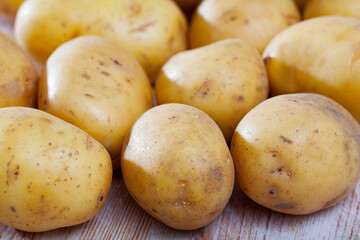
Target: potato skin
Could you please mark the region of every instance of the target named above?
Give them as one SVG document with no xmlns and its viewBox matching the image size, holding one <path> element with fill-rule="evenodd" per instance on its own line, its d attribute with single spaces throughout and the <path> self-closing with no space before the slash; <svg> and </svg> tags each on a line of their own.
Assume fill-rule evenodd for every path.
<svg viewBox="0 0 360 240">
<path fill-rule="evenodd" d="M 245 116 L 239 124 L 232 141 L 231 150 L 234 161 L 237 181 L 243 191 L 256 202 L 275 211 L 291 214 L 309 214 L 331 206 L 339 202 L 352 192 L 360 178 L 360 126 L 352 116 L 341 105 L 326 97 L 315 94 L 289 94 L 271 98 L 258 105 Z"/>
<path fill-rule="evenodd" d="M 256 48 L 239 39 L 229 39 L 214 43 L 210 45 L 192 50 L 182 52 L 172 57 L 163 67 L 157 79 L 155 87 L 156 100 L 158 104 L 171 103 L 184 103 L 198 108 L 204 111 L 212 117 L 219 126 L 223 133 L 227 142 L 230 142 L 236 127 L 244 115 L 259 103 L 267 98 L 268 92 L 268 82 L 265 67 L 261 57 Z"/>
<path fill-rule="evenodd" d="M 120 155 L 124 137 L 133 124 L 140 115 L 153 106 L 152 90 L 145 72 L 133 56 L 116 43 L 107 39 L 96 36 L 81 36 L 62 45 L 51 55 L 41 76 L 39 84 L 39 108 L 77 126 L 89 134 L 105 146 L 114 161 L 114 167 L 118 168 L 120 164 Z"/>
<path fill-rule="evenodd" d="M 185 230 L 196 229 L 206 225 L 216 218 L 226 205 L 232 192 L 234 181 L 234 167 L 230 153 L 220 129 L 210 117 L 200 110 L 183 104 L 165 104 L 149 110 L 140 117 L 129 132 L 124 144 L 121 162 L 121 167 L 125 184 L 130 193 L 137 203 L 148 213 L 160 221 L 173 228 Z"/>
<path fill-rule="evenodd" d="M 24 1 L 25 0 L 1 0 L 0 3 L 0 13 L 1 13 L 8 17 L 8 18 L 15 19 L 16 14 L 18 9 L 20 6 Z"/>
<path fill-rule="evenodd" d="M 31 107 L 36 107 L 37 94 L 38 76 L 37 72 L 34 66 L 23 50 L 8 36 L 0 31 L 0 103 L 0 107 L 20 106 Z"/>
<path fill-rule="evenodd" d="M 18 107 L 0 108 L 0 153 L 1 157 L 0 164 L 0 223 L 25 231 L 34 232 L 39 232 L 82 223 L 90 219 L 99 211 L 106 201 L 111 183 L 112 169 L 110 156 L 102 145 L 80 129 L 45 112 L 30 108 Z"/>
<path fill-rule="evenodd" d="M 196 11 L 191 22 L 190 29 L 190 47 L 194 48 L 206 45 L 213 42 L 229 38 L 240 38 L 253 45 L 257 48 L 259 52 L 262 52 L 268 43 L 276 34 L 300 20 L 300 15 L 296 6 L 292 0 L 275 0 L 271 1 L 265 0 L 226 0 L 222 1 L 214 0 L 204 0 L 199 6 Z"/>
<path fill-rule="evenodd" d="M 304 7 L 303 12 L 304 19 L 314 18 L 316 17 L 328 15 L 338 15 L 352 17 L 360 18 L 360 1 L 356 0 L 307 0 L 307 1 Z"/>
<path fill-rule="evenodd" d="M 304 21 L 287 29 L 275 37 L 269 44 L 263 54 L 263 57 L 267 70 L 270 88 L 270 95 L 275 95 L 300 92 L 312 92 L 321 94 L 329 97 L 340 103 L 343 106 L 360 122 L 360 77 L 360 48 L 359 44 L 360 40 L 360 19 L 337 16 L 327 16 Z"/>
<path fill-rule="evenodd" d="M 169 57 L 178 52 L 186 49 L 186 41 L 187 23 L 184 15 L 172 0 L 107 0 L 97 1 L 79 0 L 75 1 L 71 0 L 29 0 L 24 3 L 19 10 L 15 23 L 15 37 L 22 47 L 37 59 L 44 62 L 57 47 L 63 43 L 81 35 L 96 35 L 105 37 L 117 42 L 127 50 L 133 54 L 143 67 L 151 80 L 155 78 L 159 70 Z"/>
</svg>

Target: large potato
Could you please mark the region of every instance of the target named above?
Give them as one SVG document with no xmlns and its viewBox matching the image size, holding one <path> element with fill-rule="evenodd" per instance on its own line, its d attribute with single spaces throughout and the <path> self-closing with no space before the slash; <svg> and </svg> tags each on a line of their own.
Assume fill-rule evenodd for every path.
<svg viewBox="0 0 360 240">
<path fill-rule="evenodd" d="M 238 126 L 232 141 L 231 150 L 235 165 L 237 181 L 244 192 L 257 203 L 276 211 L 292 214 L 308 214 L 331 206 L 339 202 L 352 192 L 360 178 L 360 126 L 352 116 L 343 107 L 327 97 L 315 94 L 293 94 L 278 96 L 267 100 L 257 106 L 244 117 Z"/>
<path fill-rule="evenodd" d="M 156 97 L 159 104 L 175 102 L 191 105 L 204 111 L 212 117 L 219 126 L 228 142 L 230 142 L 235 129 L 242 117 L 256 105 L 267 98 L 268 90 L 268 84 L 265 67 L 261 57 L 256 48 L 239 39 L 230 39 L 217 42 L 207 46 L 192 50 L 182 52 L 172 57 L 163 67 L 156 82 L 155 89 Z"/>
<path fill-rule="evenodd" d="M 167 104 L 152 108 L 139 118 L 128 134 L 124 144 L 121 162 L 121 167 L 125 184 L 130 193 L 135 200 L 144 210 L 157 219 L 173 228 L 186 230 L 199 228 L 209 223 L 216 218 L 226 205 L 232 192 L 234 181 L 234 168 L 232 159 L 224 137 L 216 124 L 210 117 L 200 110 L 183 104 Z"/>
<path fill-rule="evenodd" d="M 329 16 L 308 20 L 293 26 L 276 36 L 267 47 L 263 55 L 268 74 L 271 95 L 300 92 L 313 92 L 328 96 L 341 104 L 350 111 L 357 120 L 360 121 L 360 44 L 360 20 L 351 18 L 336 16 Z"/>
<path fill-rule="evenodd" d="M 217 0 L 204 0 L 197 9 L 191 23 L 190 32 L 190 47 L 194 48 L 206 45 L 213 42 L 229 38 L 240 38 L 253 45 L 261 52 L 262 52 L 268 43 L 276 34 L 300 20 L 300 16 L 297 8 L 292 0 L 275 0 L 271 1 L 265 0 L 225 0 L 221 1 Z"/>
<path fill-rule="evenodd" d="M 20 6 L 24 1 L 25 0 L 1 0 L 0 3 L 0 13 L 1 13 L 12 19 L 15 19 L 16 14 L 18 9 Z"/>
<path fill-rule="evenodd" d="M 31 61 L 21 49 L 11 38 L 0 31 L 0 107 L 19 106 L 32 107 L 36 107 L 38 76 L 37 72 Z"/>
<path fill-rule="evenodd" d="M 49 114 L 36 109 L 19 107 L 1 108 L 0 111 L 0 201 L 0 223 L 25 231 L 36 232 L 45 231 L 67 226 L 83 223 L 93 217 L 103 206 L 107 198 L 111 182 L 112 170 L 110 156 L 101 144 L 80 129 Z"/>
<path fill-rule="evenodd" d="M 39 60 L 45 61 L 56 48 L 63 43 L 79 35 L 99 35 L 114 40 L 132 53 L 141 64 L 151 79 L 155 77 L 161 67 L 170 56 L 186 48 L 186 36 L 187 25 L 186 20 L 181 11 L 172 0 L 95 0 L 91 1 L 85 0 L 28 0 L 20 7 L 15 23 L 15 36 L 20 45 Z"/>
<path fill-rule="evenodd" d="M 360 18 L 360 1 L 358 0 L 307 0 L 307 2 L 305 6 L 304 5 L 303 14 L 305 19 L 306 19 L 327 15 L 339 15 L 351 17 L 355 17 Z"/>
<path fill-rule="evenodd" d="M 96 36 L 83 36 L 72 40 L 62 45 L 51 55 L 41 76 L 39 84 L 39 99 L 38 103 L 39 109 L 46 111 L 81 128 L 104 145 L 114 160 L 114 168 L 120 164 L 120 156 L 123 140 L 125 135 L 132 125 L 140 115 L 153 106 L 151 87 L 146 74 L 134 57 L 117 44 L 107 39 Z"/>
</svg>

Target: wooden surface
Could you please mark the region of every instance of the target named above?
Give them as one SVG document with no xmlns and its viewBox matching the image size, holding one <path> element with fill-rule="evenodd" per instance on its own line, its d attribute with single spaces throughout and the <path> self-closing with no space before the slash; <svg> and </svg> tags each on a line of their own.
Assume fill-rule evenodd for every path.
<svg viewBox="0 0 360 240">
<path fill-rule="evenodd" d="M 144 212 L 132 199 L 125 187 L 120 172 L 115 172 L 109 197 L 105 205 L 98 215 L 86 223 L 72 227 L 64 228 L 43 233 L 28 233 L 16 230 L 0 224 L 0 239 L 276 239 L 349 239 L 360 240 L 360 185 L 343 201 L 334 207 L 306 216 L 292 216 L 278 213 L 264 208 L 256 204 L 244 195 L 236 184 L 231 199 L 222 213 L 209 225 L 201 229 L 193 231 L 178 231 L 170 228 L 154 219 Z M 12 31 L 12 22 L 6 19 L 0 15 L 0 29 L 11 35 Z"/>
</svg>

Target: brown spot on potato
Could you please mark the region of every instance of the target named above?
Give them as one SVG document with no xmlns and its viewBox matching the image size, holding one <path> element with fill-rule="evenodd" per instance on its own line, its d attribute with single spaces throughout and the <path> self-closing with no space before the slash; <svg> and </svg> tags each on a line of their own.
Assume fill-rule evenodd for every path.
<svg viewBox="0 0 360 240">
<path fill-rule="evenodd" d="M 41 195 L 41 197 L 40 201 L 43 202 L 44 202 L 44 195 Z"/>
<path fill-rule="evenodd" d="M 52 121 L 51 120 L 47 118 L 41 117 L 40 120 L 46 122 L 50 124 L 52 124 Z"/>
<path fill-rule="evenodd" d="M 81 76 L 87 79 L 90 79 L 90 77 L 86 72 L 81 75 Z"/>
<path fill-rule="evenodd" d="M 74 112 L 73 111 L 69 111 L 69 114 L 73 116 L 75 116 Z"/>
<path fill-rule="evenodd" d="M 141 25 L 137 27 L 133 28 L 129 30 L 129 33 L 142 32 L 146 31 L 148 28 L 157 23 L 158 22 L 154 20 L 149 22 L 148 22 Z"/>
<path fill-rule="evenodd" d="M 217 167 L 215 168 L 211 167 L 206 174 L 207 178 L 207 183 L 205 187 L 205 194 L 212 194 L 213 192 L 217 192 L 221 190 L 222 189 L 223 179 L 224 179 L 223 172 L 223 168 L 221 167 Z"/>
<path fill-rule="evenodd" d="M 294 24 L 298 22 L 300 20 L 298 16 L 293 14 L 289 14 L 284 16 L 286 21 L 289 26 Z"/>
<path fill-rule="evenodd" d="M 270 196 L 274 197 L 277 196 L 277 191 L 275 187 L 269 187 L 271 188 L 267 188 L 269 189 L 267 190 Z"/>
<path fill-rule="evenodd" d="M 15 213 L 16 211 L 14 207 L 12 206 L 10 207 L 11 211 Z"/>
<path fill-rule="evenodd" d="M 237 98 L 237 102 L 243 102 L 244 101 L 244 97 L 242 96 L 240 96 Z"/>
<path fill-rule="evenodd" d="M 279 136 L 280 138 L 284 143 L 291 144 L 293 143 L 293 141 L 284 137 L 285 136 Z"/>
<path fill-rule="evenodd" d="M 245 19 L 244 22 L 245 25 L 248 25 L 249 23 L 249 19 Z"/>
<path fill-rule="evenodd" d="M 348 193 L 349 189 L 346 189 L 346 190 L 334 198 L 326 202 L 324 206 L 321 208 L 323 209 L 327 208 L 339 202 L 344 198 L 347 193 Z"/>
<path fill-rule="evenodd" d="M 292 204 L 286 203 L 280 203 L 282 204 L 277 204 L 272 207 L 276 208 L 287 209 L 291 209 L 295 208 Z"/>
<path fill-rule="evenodd" d="M 105 71 L 101 71 L 101 75 L 102 74 L 106 76 L 109 76 L 110 74 L 110 73 Z"/>
<path fill-rule="evenodd" d="M 78 183 L 77 188 L 80 188 L 80 184 L 79 185 Z"/>
<path fill-rule="evenodd" d="M 86 93 L 83 95 L 89 98 L 94 99 L 95 97 L 93 95 Z"/>
<path fill-rule="evenodd" d="M 88 135 L 86 139 L 85 145 L 86 143 L 86 149 L 88 150 L 92 149 L 93 145 L 93 143 L 91 137 Z"/>
<path fill-rule="evenodd" d="M 317 128 L 315 131 L 314 129 L 314 133 L 318 133 L 319 132 Z"/>
<path fill-rule="evenodd" d="M 113 62 L 117 65 L 122 66 L 122 65 L 119 61 L 115 59 Z"/>
<path fill-rule="evenodd" d="M 152 208 L 152 211 L 156 213 L 158 212 L 156 209 Z"/>
<path fill-rule="evenodd" d="M 209 80 L 205 80 L 202 84 L 197 91 L 197 94 L 202 97 L 206 97 L 208 94 L 210 90 L 210 88 L 211 82 Z"/>
<path fill-rule="evenodd" d="M 106 64 L 104 62 L 100 60 L 99 63 L 100 66 L 104 66 Z"/>
</svg>

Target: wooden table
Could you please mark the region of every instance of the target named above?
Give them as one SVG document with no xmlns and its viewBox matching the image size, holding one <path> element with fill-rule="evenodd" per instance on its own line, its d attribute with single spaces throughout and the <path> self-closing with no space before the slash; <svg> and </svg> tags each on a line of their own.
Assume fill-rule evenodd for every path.
<svg viewBox="0 0 360 240">
<path fill-rule="evenodd" d="M 244 195 L 236 184 L 231 199 L 222 213 L 210 224 L 202 229 L 191 231 L 180 231 L 170 228 L 154 219 L 142 210 L 131 197 L 125 187 L 120 172 L 115 172 L 109 197 L 105 205 L 98 215 L 86 223 L 72 227 L 64 228 L 43 233 L 28 233 L 16 230 L 0 224 L 0 239 L 128 239 L 245 239 L 272 239 L 276 240 L 283 239 L 347 239 L 360 240 L 360 185 L 343 201 L 334 207 L 306 216 L 292 216 L 278 213 L 264 208 L 258 205 Z M 12 31 L 12 22 L 0 15 L 0 29 L 11 35 Z"/>
</svg>

